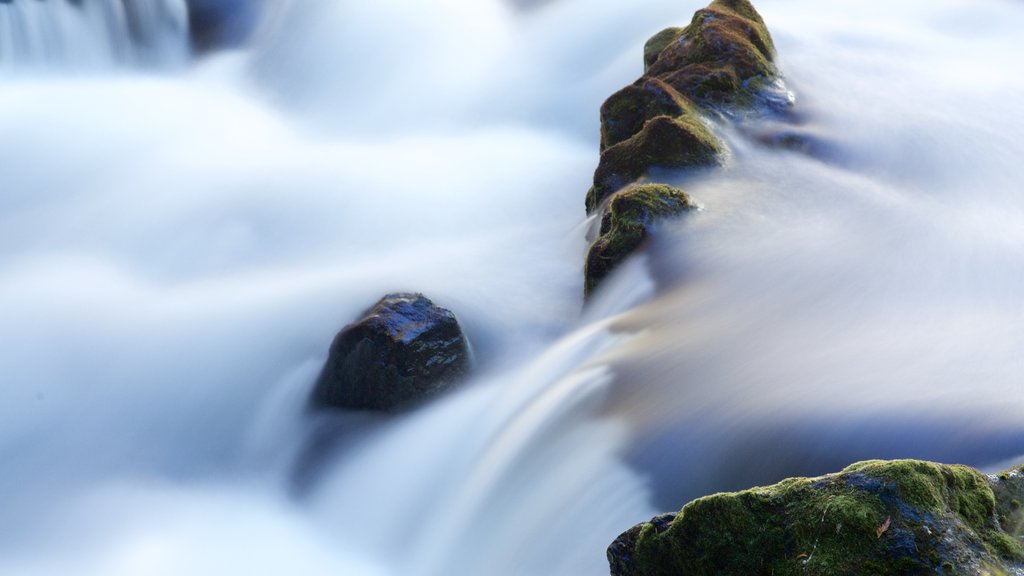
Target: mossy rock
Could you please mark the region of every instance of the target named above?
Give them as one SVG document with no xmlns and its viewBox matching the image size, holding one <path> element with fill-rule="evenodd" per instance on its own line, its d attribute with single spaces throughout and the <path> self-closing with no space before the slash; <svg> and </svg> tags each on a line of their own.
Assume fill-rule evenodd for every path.
<svg viewBox="0 0 1024 576">
<path fill-rule="evenodd" d="M 644 72 L 646 73 L 649 68 L 655 62 L 662 51 L 670 44 L 678 40 L 683 36 L 685 29 L 678 27 L 670 27 L 659 32 L 646 41 L 644 48 Z"/>
<path fill-rule="evenodd" d="M 743 0 L 716 0 L 707 7 L 696 12 L 690 24 L 683 30 L 676 41 L 666 42 L 662 51 L 652 59 L 644 75 L 663 80 L 681 93 L 703 105 L 716 104 L 752 105 L 759 92 L 770 84 L 777 74 L 774 64 L 774 44 L 763 20 L 750 2 Z M 653 49 L 662 41 L 654 42 L 664 31 L 649 41 Z"/>
<path fill-rule="evenodd" d="M 663 184 L 645 184 L 621 190 L 611 197 L 602 217 L 600 235 L 591 246 L 588 252 L 585 268 L 585 296 L 589 296 L 601 281 L 605 279 L 621 262 L 643 244 L 655 223 L 659 220 L 684 213 L 694 207 L 689 198 L 682 190 Z"/>
<path fill-rule="evenodd" d="M 645 45 L 645 74 L 637 81 L 609 97 L 601 107 L 601 158 L 585 203 L 589 213 L 607 196 L 640 179 L 652 168 L 675 168 L 715 165 L 725 145 L 700 120 L 700 108 L 725 104 L 753 105 L 760 94 L 769 103 L 769 86 L 776 92 L 773 42 L 761 17 L 748 0 L 714 0 L 708 7 L 697 11 L 687 28 L 668 28 L 653 36 Z"/>
<path fill-rule="evenodd" d="M 642 78 L 634 84 L 626 87 L 614 94 L 605 101 L 600 110 L 601 126 L 601 150 L 626 140 L 640 132 L 648 121 L 659 116 L 666 116 L 677 118 L 688 115 L 696 117 L 697 113 L 693 104 L 660 79 Z"/>
<path fill-rule="evenodd" d="M 1024 550 L 1017 532 L 1007 530 L 1012 522 L 1000 523 L 999 512 L 1020 504 L 1024 483 L 1019 471 L 990 478 L 968 467 L 911 460 L 861 462 L 836 473 L 816 478 L 792 478 L 772 486 L 710 496 L 689 503 L 667 521 L 665 515 L 627 531 L 609 547 L 608 556 L 613 576 L 737 576 L 868 575 L 1005 574 L 1021 569 Z"/>
<path fill-rule="evenodd" d="M 626 140 L 609 147 L 602 152 L 594 177 L 594 185 L 588 193 L 586 203 L 588 213 L 597 208 L 603 200 L 618 190 L 638 180 L 652 168 L 676 168 L 710 166 L 718 163 L 723 148 L 721 143 L 697 116 L 687 115 L 681 117 L 659 116 L 647 121 L 640 132 Z"/>
</svg>

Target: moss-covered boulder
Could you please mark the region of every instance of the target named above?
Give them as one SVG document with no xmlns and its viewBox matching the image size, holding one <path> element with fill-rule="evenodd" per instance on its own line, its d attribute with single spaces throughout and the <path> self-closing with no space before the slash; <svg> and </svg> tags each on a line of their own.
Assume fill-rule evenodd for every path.
<svg viewBox="0 0 1024 576">
<path fill-rule="evenodd" d="M 439 394 L 457 382 L 470 369 L 471 355 L 468 342 L 452 312 L 438 306 L 421 294 L 398 293 L 387 295 L 365 312 L 359 320 L 343 328 L 333 340 L 327 361 L 316 383 L 311 400 L 312 407 L 384 411 L 394 411 L 409 407 Z"/>
<path fill-rule="evenodd" d="M 686 115 L 696 116 L 695 107 L 672 87 L 657 79 L 643 79 L 642 81 L 624 88 L 607 99 L 600 109 L 601 127 L 601 139 L 600 146 L 602 150 L 626 140 L 640 132 L 648 121 L 660 116 L 679 117 Z"/>
<path fill-rule="evenodd" d="M 748 0 L 715 0 L 707 7 L 696 12 L 691 22 L 674 40 L 667 42 L 646 70 L 645 76 L 660 79 L 673 86 L 676 90 L 701 104 L 753 104 L 755 96 L 775 78 L 773 41 L 762 19 Z M 673 37 L 675 28 L 658 34 L 649 41 L 648 46 L 657 47 L 663 39 Z"/>
<path fill-rule="evenodd" d="M 585 294 L 589 295 L 624 259 L 645 241 L 653 225 L 659 220 L 683 213 L 693 208 L 689 198 L 682 190 L 663 184 L 646 184 L 622 190 L 612 196 L 602 216 L 600 235 L 590 247 L 585 264 Z"/>
<path fill-rule="evenodd" d="M 724 118 L 723 106 L 757 106 L 759 102 L 774 102 L 771 95 L 776 91 L 773 42 L 761 17 L 748 0 L 713 0 L 709 6 L 696 12 L 686 28 L 668 28 L 651 37 L 644 46 L 644 75 L 635 82 L 612 95 L 602 105 L 600 113 L 601 156 L 584 204 L 588 213 L 596 211 L 612 194 L 651 177 L 651 169 L 675 169 L 712 166 L 719 162 L 726 148 L 724 142 L 714 134 L 702 114 Z M 587 294 L 619 262 L 649 234 L 648 216 L 659 212 L 621 210 L 614 218 L 618 223 L 618 232 L 609 237 L 603 234 L 591 248 L 587 258 L 585 288 Z M 626 225 L 627 213 L 642 219 Z"/>
<path fill-rule="evenodd" d="M 999 575 L 1020 573 L 1024 566 L 1024 547 L 1021 540 L 1021 502 L 1024 497 L 1024 477 L 1020 468 L 990 477 L 968 467 L 909 460 L 861 462 L 840 472 L 816 478 L 792 478 L 772 486 L 705 497 L 689 503 L 677 514 L 659 516 L 622 534 L 607 550 L 613 576 L 716 576 L 891 575 Z"/>
<path fill-rule="evenodd" d="M 592 212 L 606 198 L 616 191 L 640 179 L 652 168 L 677 168 L 717 165 L 722 149 L 721 144 L 696 115 L 686 115 L 680 117 L 658 116 L 646 122 L 639 133 L 604 150 L 594 176 L 594 184 L 586 198 L 587 212 Z"/>
<path fill-rule="evenodd" d="M 645 74 L 635 82 L 610 96 L 601 107 L 601 157 L 586 204 L 589 213 L 611 193 L 644 177 L 650 168 L 680 168 L 714 165 L 725 145 L 700 118 L 700 114 L 723 105 L 751 106 L 775 78 L 773 43 L 761 17 L 747 0 L 714 0 L 708 7 L 698 11 L 687 28 L 667 28 L 649 39 L 644 48 Z"/>
<path fill-rule="evenodd" d="M 669 27 L 659 32 L 647 40 L 644 46 L 644 72 L 645 74 L 654 63 L 662 51 L 672 43 L 680 39 L 686 31 L 685 28 L 675 27 Z"/>
</svg>

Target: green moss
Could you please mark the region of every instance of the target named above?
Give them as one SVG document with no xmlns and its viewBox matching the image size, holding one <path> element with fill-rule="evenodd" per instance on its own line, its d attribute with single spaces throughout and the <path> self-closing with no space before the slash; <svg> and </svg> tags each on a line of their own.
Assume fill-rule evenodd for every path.
<svg viewBox="0 0 1024 576">
<path fill-rule="evenodd" d="M 684 40 L 667 43 L 645 72 L 648 76 L 662 79 L 682 94 L 702 104 L 719 103 L 747 105 L 753 103 L 755 94 L 767 86 L 765 80 L 775 77 L 773 41 L 762 19 L 751 4 L 745 0 L 715 0 L 707 8 L 697 11 L 690 23 L 679 35 Z"/>
<path fill-rule="evenodd" d="M 688 197 L 682 190 L 663 184 L 645 184 L 621 190 L 612 196 L 603 216 L 601 234 L 589 248 L 585 268 L 585 296 L 591 294 L 598 284 L 605 278 L 630 254 L 643 244 L 656 221 L 688 211 L 693 207 Z"/>
<path fill-rule="evenodd" d="M 667 116 L 658 116 L 648 121 L 640 132 L 629 139 L 604 149 L 594 176 L 594 185 L 587 198 L 586 205 L 587 211 L 591 212 L 599 206 L 602 201 L 616 191 L 636 181 L 646 174 L 650 168 L 678 168 L 716 165 L 723 145 L 699 119 L 693 116 L 674 118 Z"/>
<path fill-rule="evenodd" d="M 683 574 L 749 575 L 762 574 L 880 575 L 978 573 L 976 566 L 985 566 L 989 574 L 1005 573 L 1008 566 L 1018 567 L 1024 556 L 1019 539 L 1003 531 L 995 521 L 996 500 L 986 476 L 968 467 L 909 460 L 859 462 L 836 474 L 810 479 L 789 479 L 773 486 L 700 498 L 685 506 L 666 529 L 639 531 L 633 543 L 631 564 L 612 573 L 618 576 L 665 576 Z"/>
<path fill-rule="evenodd" d="M 914 460 L 897 460 L 893 461 L 871 461 L 855 464 L 844 471 L 858 471 L 894 483 L 901 498 L 909 504 L 935 514 L 940 514 L 948 510 L 958 514 L 967 525 L 976 530 L 980 530 L 991 523 L 995 513 L 995 496 L 984 475 L 969 467 L 957 465 L 944 465 Z"/>
<path fill-rule="evenodd" d="M 670 27 L 659 32 L 646 41 L 644 48 L 644 72 L 657 60 L 659 54 L 668 46 L 683 36 L 684 29 L 677 27 Z"/>
<path fill-rule="evenodd" d="M 730 12 L 748 21 L 751 27 L 751 41 L 767 59 L 772 60 L 774 56 L 774 46 L 770 34 L 764 21 L 751 2 L 747 0 L 714 0 L 709 6 L 710 10 L 721 12 Z"/>
<path fill-rule="evenodd" d="M 676 118 L 688 115 L 696 115 L 696 111 L 691 103 L 670 86 L 658 79 L 641 79 L 640 81 L 617 92 L 606 100 L 600 109 L 601 125 L 601 150 L 626 140 L 640 132 L 648 121 L 659 116 L 668 116 Z"/>
</svg>

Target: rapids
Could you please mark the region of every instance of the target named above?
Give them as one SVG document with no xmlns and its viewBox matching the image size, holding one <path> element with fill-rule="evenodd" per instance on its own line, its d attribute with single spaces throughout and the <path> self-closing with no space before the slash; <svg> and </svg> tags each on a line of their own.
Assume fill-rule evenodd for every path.
<svg viewBox="0 0 1024 576">
<path fill-rule="evenodd" d="M 757 124 L 721 127 L 733 151 L 724 169 L 661 176 L 686 188 L 703 210 L 670 224 L 583 309 L 584 195 L 597 160 L 597 111 L 604 98 L 640 75 L 643 40 L 666 25 L 683 25 L 703 1 L 328 0 L 267 3 L 254 33 L 238 48 L 190 56 L 187 6 L 178 0 L 0 1 L 0 458 L 0 574 L 92 576 L 266 574 L 408 576 L 606 574 L 605 547 L 623 529 L 702 494 L 836 469 L 863 458 L 918 457 L 994 468 L 1024 454 L 1020 376 L 1024 368 L 1024 140 L 1023 78 L 1017 72 L 1024 4 L 1013 0 L 859 1 L 759 0 L 802 124 L 824 152 L 813 156 L 763 147 L 748 136 Z M 387 291 L 419 290 L 457 314 L 474 346 L 478 372 L 461 390 L 412 413 L 388 420 L 354 414 L 312 418 L 303 408 L 334 332 Z M 326 435 L 339 438 L 309 466 L 310 445 Z"/>
</svg>

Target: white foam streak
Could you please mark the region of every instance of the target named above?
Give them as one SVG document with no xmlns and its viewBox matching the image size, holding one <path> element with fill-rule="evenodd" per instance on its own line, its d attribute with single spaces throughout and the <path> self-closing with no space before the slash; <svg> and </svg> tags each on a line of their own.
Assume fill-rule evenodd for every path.
<svg viewBox="0 0 1024 576">
<path fill-rule="evenodd" d="M 615 459 L 625 444 L 625 430 L 615 422 L 592 419 L 602 408 L 610 378 L 600 367 L 579 371 L 575 367 L 616 343 L 601 324 L 570 335 L 521 372 L 489 382 L 417 416 L 348 456 L 316 501 L 315 510 L 326 511 L 329 530 L 345 542 L 358 542 L 361 550 L 373 549 L 382 558 L 394 557 L 394 540 L 405 542 L 406 551 L 394 560 L 397 573 L 430 575 L 475 573 L 497 565 L 510 573 L 557 574 L 568 568 L 599 571 L 605 560 L 588 553 L 616 536 L 622 513 L 644 504 L 643 483 Z M 535 536 L 555 527 L 588 526 L 575 541 L 548 545 Z M 426 519 L 423 523 L 405 523 L 409 516 Z M 571 466 L 566 465 L 565 454 L 573 454 Z"/>
</svg>

